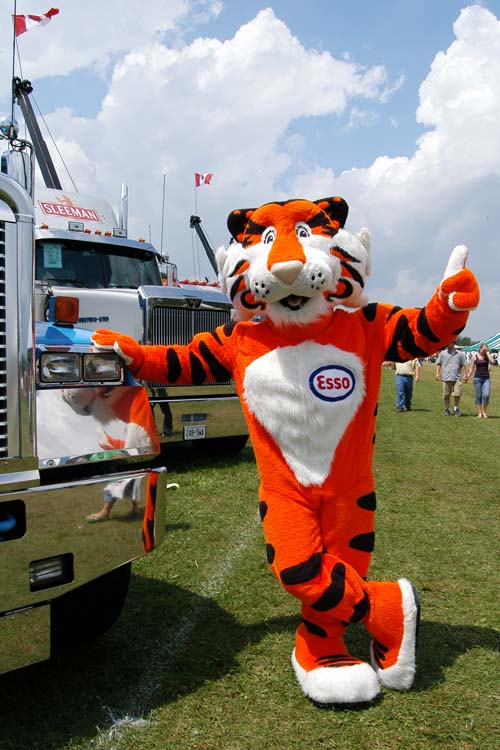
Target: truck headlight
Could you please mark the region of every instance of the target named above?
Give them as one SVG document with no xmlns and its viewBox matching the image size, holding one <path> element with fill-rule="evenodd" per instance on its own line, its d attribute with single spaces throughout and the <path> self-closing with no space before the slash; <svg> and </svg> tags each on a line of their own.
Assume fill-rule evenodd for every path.
<svg viewBox="0 0 500 750">
<path fill-rule="evenodd" d="M 121 380 L 121 364 L 119 356 L 113 352 L 105 353 L 92 353 L 83 355 L 83 380 L 92 382 L 97 381 L 117 381 Z"/>
<path fill-rule="evenodd" d="M 40 357 L 40 379 L 42 383 L 53 384 L 83 383 L 88 382 L 92 383 L 101 382 L 122 382 L 122 367 L 120 358 L 113 352 L 95 353 L 67 352 L 43 352 Z"/>
<path fill-rule="evenodd" d="M 50 383 L 73 382 L 77 382 L 81 380 L 81 357 L 79 353 L 61 352 L 46 352 L 41 354 L 40 361 L 40 375 L 42 382 Z"/>
</svg>

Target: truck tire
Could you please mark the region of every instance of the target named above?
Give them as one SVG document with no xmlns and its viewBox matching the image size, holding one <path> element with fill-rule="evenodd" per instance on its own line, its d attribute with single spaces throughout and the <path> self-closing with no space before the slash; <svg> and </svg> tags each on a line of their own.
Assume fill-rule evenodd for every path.
<svg viewBox="0 0 500 750">
<path fill-rule="evenodd" d="M 248 435 L 239 435 L 241 436 L 236 436 L 220 438 L 214 438 L 204 441 L 200 441 L 200 446 L 203 452 L 211 456 L 217 456 L 222 458 L 227 457 L 232 457 L 237 455 L 243 450 L 247 443 L 248 439 Z"/>
<path fill-rule="evenodd" d="M 131 571 L 131 563 L 127 563 L 92 581 L 55 599 L 51 603 L 51 647 L 53 653 L 83 644 L 96 638 L 108 630 L 116 620 L 122 609 L 127 595 Z"/>
</svg>

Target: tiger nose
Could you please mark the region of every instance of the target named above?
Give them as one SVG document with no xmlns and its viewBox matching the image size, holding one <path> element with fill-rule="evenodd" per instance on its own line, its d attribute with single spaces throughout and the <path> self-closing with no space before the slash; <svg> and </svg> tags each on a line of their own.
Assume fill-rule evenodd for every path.
<svg viewBox="0 0 500 750">
<path fill-rule="evenodd" d="M 303 267 L 303 262 L 296 260 L 289 260 L 291 261 L 286 261 L 274 263 L 271 268 L 271 273 L 284 283 L 289 285 L 293 283 L 296 279 Z"/>
</svg>

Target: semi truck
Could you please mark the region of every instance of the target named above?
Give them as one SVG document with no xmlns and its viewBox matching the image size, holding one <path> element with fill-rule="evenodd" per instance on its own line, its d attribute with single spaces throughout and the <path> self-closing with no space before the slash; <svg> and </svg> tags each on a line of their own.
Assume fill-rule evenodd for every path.
<svg viewBox="0 0 500 750">
<path fill-rule="evenodd" d="M 132 561 L 154 549 L 163 539 L 165 531 L 166 470 L 158 464 L 159 441 L 145 387 L 135 381 L 114 353 L 98 353 L 92 347 L 90 331 L 78 327 L 78 300 L 70 294 L 51 294 L 44 321 L 35 321 L 34 249 L 41 238 L 35 231 L 35 210 L 32 196 L 15 178 L 0 172 L 0 639 L 0 674 L 46 660 L 57 650 L 101 634 L 116 620 L 126 598 Z M 110 513 L 108 523 L 94 522 L 105 505 Z"/>
<path fill-rule="evenodd" d="M 35 319 L 44 322 L 55 297 L 71 295 L 79 299 L 78 325 L 92 330 L 98 327 L 110 328 L 130 335 L 145 344 L 187 344 L 195 333 L 212 329 L 229 321 L 232 307 L 229 298 L 222 293 L 216 282 L 189 283 L 178 281 L 176 265 L 158 252 L 150 242 L 128 238 L 128 189 L 122 184 L 118 219 L 109 202 L 95 196 L 63 190 L 53 162 L 40 130 L 30 102 L 31 82 L 14 78 L 13 94 L 22 111 L 45 186 L 36 188 L 34 203 L 35 227 Z M 245 446 L 248 435 L 240 404 L 232 382 L 220 384 L 201 383 L 193 386 L 161 386 L 157 384 L 146 384 L 162 447 L 173 445 L 206 446 L 222 454 L 236 454 Z M 20 167 L 19 148 L 11 139 L 11 152 L 5 156 L 4 169 L 18 175 L 29 171 L 27 167 Z"/>
</svg>

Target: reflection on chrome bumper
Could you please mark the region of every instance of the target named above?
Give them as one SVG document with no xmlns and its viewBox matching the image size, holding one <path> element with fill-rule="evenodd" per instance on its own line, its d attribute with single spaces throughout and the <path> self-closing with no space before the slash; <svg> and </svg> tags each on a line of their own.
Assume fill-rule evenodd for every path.
<svg viewBox="0 0 500 750">
<path fill-rule="evenodd" d="M 159 451 L 158 438 L 146 390 L 141 386 L 86 387 L 77 386 L 58 389 L 39 389 L 36 394 L 38 435 L 38 453 L 41 468 L 48 468 L 108 460 L 126 459 L 133 456 L 156 455 Z"/>
<path fill-rule="evenodd" d="M 118 566 L 139 557 L 163 540 L 165 531 L 166 473 L 163 469 L 117 473 L 105 477 L 0 494 L 4 514 L 12 502 L 13 514 L 24 526 L 20 537 L 14 527 L 0 537 L 0 613 L 30 606 L 49 600 L 100 576 Z M 68 562 L 66 580 L 50 579 L 35 581 L 33 571 L 41 561 L 64 557 Z M 109 520 L 94 520 L 103 511 Z M 4 618 L 0 616 L 0 634 Z"/>
</svg>

